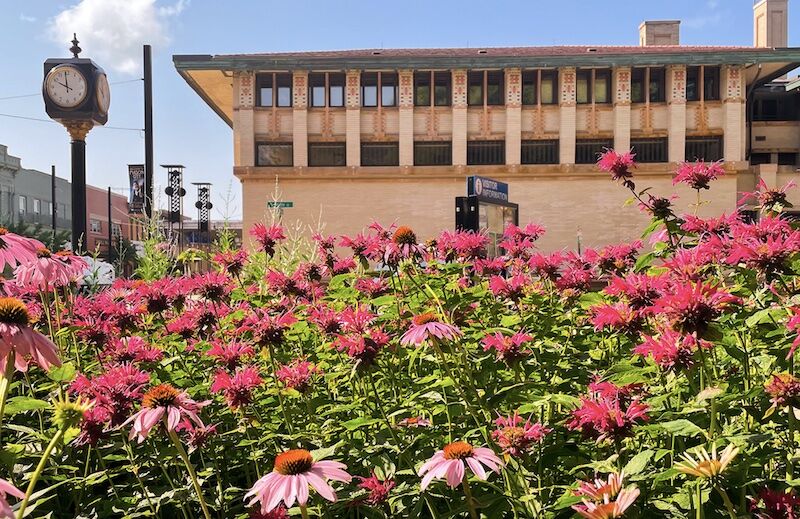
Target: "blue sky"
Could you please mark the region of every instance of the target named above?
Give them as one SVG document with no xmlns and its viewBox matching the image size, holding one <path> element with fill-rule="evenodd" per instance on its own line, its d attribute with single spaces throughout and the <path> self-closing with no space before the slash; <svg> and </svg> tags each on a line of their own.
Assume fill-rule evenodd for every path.
<svg viewBox="0 0 800 519">
<path fill-rule="evenodd" d="M 40 96 L 3 99 L 40 92 L 43 60 L 67 55 L 71 32 L 76 30 L 85 52 L 107 70 L 113 88 L 109 127 L 142 128 L 142 82 L 128 80 L 140 78 L 141 43 L 154 44 L 155 132 L 155 163 L 182 163 L 187 167 L 185 182 L 212 181 L 215 218 L 240 215 L 240 185 L 232 174 L 232 132 L 177 75 L 170 60 L 173 54 L 204 54 L 384 47 L 415 47 L 580 44 L 637 45 L 639 23 L 646 19 L 682 19 L 681 40 L 683 44 L 752 45 L 752 0 L 574 0 L 542 1 L 410 0 L 388 3 L 371 0 L 298 0 L 278 2 L 267 0 L 82 0 L 57 1 L 3 0 L 3 28 L 0 40 L 5 65 L 0 84 L 0 114 L 46 118 Z M 67 132 L 59 125 L 0 116 L 0 144 L 8 144 L 10 153 L 23 158 L 23 166 L 47 171 L 54 163 L 60 176 L 69 177 L 69 150 Z M 88 182 L 98 186 L 126 187 L 128 163 L 143 163 L 143 135 L 137 130 L 94 129 L 88 139 Z M 793 29 L 800 26 L 800 5 L 790 5 L 790 46 L 800 46 Z M 193 212 L 194 190 L 190 188 L 186 207 Z M 163 185 L 166 174 L 157 167 L 156 182 Z M 226 204 L 221 198 L 230 191 L 235 202 Z"/>
</svg>

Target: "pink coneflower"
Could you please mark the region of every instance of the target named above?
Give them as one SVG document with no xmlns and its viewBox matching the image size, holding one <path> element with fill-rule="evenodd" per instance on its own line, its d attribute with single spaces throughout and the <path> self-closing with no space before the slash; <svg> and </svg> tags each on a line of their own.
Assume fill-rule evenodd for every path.
<svg viewBox="0 0 800 519">
<path fill-rule="evenodd" d="M 328 501 L 335 502 L 337 498 L 333 488 L 328 484 L 328 480 L 349 483 L 353 478 L 344 470 L 348 467 L 342 463 L 334 461 L 314 461 L 310 452 L 304 449 L 292 449 L 276 455 L 273 471 L 259 479 L 244 498 L 253 497 L 248 503 L 249 507 L 260 501 L 261 507 L 261 513 L 269 513 L 282 503 L 288 508 L 292 507 L 296 501 L 300 507 L 305 507 L 309 497 L 309 487 L 313 488 L 321 496 Z"/>
<path fill-rule="evenodd" d="M 707 163 L 701 160 L 693 163 L 685 162 L 679 166 L 673 179 L 673 185 L 680 183 L 686 184 L 695 190 L 706 189 L 710 188 L 710 182 L 714 180 L 719 176 L 724 175 L 724 170 L 721 161 Z"/>
<path fill-rule="evenodd" d="M 4 479 L 0 479 L 0 517 L 5 518 L 14 519 L 15 513 L 12 507 L 8 502 L 7 498 L 8 494 L 23 500 L 25 493 L 21 491 Z"/>
<path fill-rule="evenodd" d="M 275 374 L 277 378 L 285 387 L 293 389 L 301 393 L 305 393 L 310 389 L 312 380 L 316 376 L 323 372 L 317 366 L 303 359 L 296 359 L 291 363 L 280 367 Z"/>
<path fill-rule="evenodd" d="M 21 286 L 45 291 L 49 291 L 56 287 L 68 286 L 73 280 L 72 270 L 65 262 L 55 259 L 50 251 L 43 246 L 36 251 L 36 258 L 30 261 L 20 263 L 16 268 L 14 272 L 15 282 Z"/>
<path fill-rule="evenodd" d="M 545 436 L 553 430 L 537 422 L 531 422 L 530 419 L 525 420 L 516 413 L 507 417 L 499 416 L 494 423 L 499 428 L 492 432 L 492 437 L 497 444 L 503 449 L 503 453 L 509 456 L 517 457 L 529 451 L 534 445 L 543 441 Z"/>
<path fill-rule="evenodd" d="M 771 379 L 765 385 L 766 392 L 770 395 L 773 408 L 786 407 L 784 406 L 800 407 L 800 379 L 788 373 L 781 373 L 777 374 L 773 374 Z"/>
<path fill-rule="evenodd" d="M 244 358 L 254 355 L 254 351 L 251 345 L 238 341 L 224 342 L 218 339 L 211 340 L 211 348 L 206 351 L 206 355 L 212 357 L 219 363 L 224 365 L 227 369 L 232 370 L 239 366 Z"/>
<path fill-rule="evenodd" d="M 484 351 L 496 350 L 496 359 L 510 365 L 526 356 L 531 352 L 525 348 L 525 344 L 533 340 L 532 336 L 528 334 L 519 332 L 509 336 L 504 335 L 499 332 L 497 332 L 492 335 L 488 335 L 482 339 L 482 343 Z"/>
<path fill-rule="evenodd" d="M 709 324 L 720 315 L 729 305 L 739 303 L 741 299 L 709 283 L 699 282 L 674 284 L 670 293 L 665 294 L 655 301 L 653 308 L 654 313 L 664 315 L 676 329 L 685 333 L 694 333 L 700 336 L 705 332 Z"/>
<path fill-rule="evenodd" d="M 385 502 L 388 498 L 390 491 L 394 488 L 396 484 L 394 480 L 390 478 L 383 480 L 379 479 L 373 470 L 370 477 L 355 476 L 361 481 L 358 485 L 358 488 L 367 490 L 368 494 L 358 501 L 366 503 L 371 506 L 378 506 Z"/>
<path fill-rule="evenodd" d="M 286 238 L 282 227 L 275 224 L 268 227 L 261 223 L 255 223 L 248 233 L 253 237 L 254 237 L 258 245 L 259 250 L 266 253 L 267 257 L 274 255 L 277 242 Z"/>
<path fill-rule="evenodd" d="M 624 473 L 613 473 L 608 476 L 608 482 L 598 479 L 591 481 L 583 481 L 578 489 L 574 491 L 574 495 L 582 497 L 582 504 L 571 506 L 581 517 L 589 519 L 612 519 L 624 517 L 626 510 L 630 507 L 640 494 L 639 489 L 634 487 L 622 489 Z"/>
<path fill-rule="evenodd" d="M 602 171 L 610 173 L 613 181 L 619 181 L 628 182 L 633 175 L 631 170 L 635 168 L 636 164 L 634 160 L 635 154 L 630 152 L 620 153 L 609 148 L 608 150 L 601 154 L 597 162 L 597 167 Z"/>
<path fill-rule="evenodd" d="M 662 328 L 657 336 L 643 335 L 644 342 L 634 347 L 633 354 L 651 357 L 656 364 L 664 370 L 675 371 L 689 368 L 694 365 L 694 354 L 698 347 L 707 347 L 711 345 L 705 341 L 699 340 L 693 335 L 684 335 L 668 328 Z"/>
<path fill-rule="evenodd" d="M 102 351 L 100 355 L 103 360 L 121 363 L 130 362 L 139 363 L 158 362 L 163 356 L 163 351 L 149 344 L 144 338 L 137 336 L 130 336 L 112 340 Z"/>
<path fill-rule="evenodd" d="M 417 242 L 417 236 L 411 228 L 404 226 L 399 226 L 392 236 L 391 241 L 387 241 L 383 260 L 388 265 L 397 265 L 400 261 L 419 257 L 423 254 L 423 249 Z"/>
<path fill-rule="evenodd" d="M 64 250 L 54 253 L 52 257 L 63 262 L 67 269 L 72 283 L 73 282 L 77 282 L 81 280 L 85 271 L 88 267 L 88 263 L 81 257 L 74 254 L 71 251 Z"/>
<path fill-rule="evenodd" d="M 434 479 L 445 479 L 449 487 L 454 488 L 463 482 L 465 476 L 465 465 L 469 467 L 475 476 L 481 480 L 487 480 L 487 474 L 484 466 L 490 470 L 499 473 L 504 462 L 490 449 L 481 447 L 476 448 L 464 441 L 457 441 L 444 446 L 443 450 L 438 451 L 425 463 L 419 468 L 419 475 L 423 477 L 420 487 L 423 492 Z"/>
<path fill-rule="evenodd" d="M 604 496 L 615 497 L 623 489 L 624 471 L 619 473 L 613 472 L 608 475 L 607 480 L 603 480 L 598 478 L 588 481 L 580 481 L 578 489 L 572 492 L 577 496 L 590 499 L 594 501 L 602 501 Z"/>
<path fill-rule="evenodd" d="M 232 376 L 227 371 L 218 371 L 215 376 L 214 381 L 210 388 L 212 393 L 222 393 L 230 407 L 235 410 L 252 402 L 253 390 L 263 383 L 256 367 L 250 366 L 239 370 Z"/>
<path fill-rule="evenodd" d="M 13 267 L 23 262 L 31 262 L 36 260 L 37 256 L 37 250 L 45 246 L 37 240 L 18 235 L 10 232 L 5 227 L 0 227 L 0 270 L 4 270 L 6 266 Z"/>
<path fill-rule="evenodd" d="M 455 341 L 462 335 L 461 331 L 455 326 L 441 322 L 435 314 L 431 313 L 424 313 L 416 316 L 412 319 L 412 323 L 408 330 L 404 333 L 400 340 L 401 344 L 408 346 L 412 345 L 417 346 L 428 340 L 449 341 Z"/>
<path fill-rule="evenodd" d="M 152 429 L 162 421 L 169 432 L 173 431 L 183 418 L 187 418 L 199 427 L 204 425 L 199 416 L 200 409 L 210 402 L 197 402 L 190 398 L 185 392 L 181 391 L 166 383 L 162 383 L 152 388 L 145 393 L 142 399 L 142 409 L 127 420 L 123 425 L 134 422 L 128 439 L 138 438 L 138 444 L 143 442 L 147 437 Z"/>
<path fill-rule="evenodd" d="M 397 424 L 399 427 L 410 428 L 419 428 L 423 427 L 426 428 L 432 425 L 431 421 L 421 416 L 414 417 L 410 417 L 399 420 Z"/>
<path fill-rule="evenodd" d="M 61 366 L 57 348 L 51 340 L 34 330 L 30 325 L 30 318 L 27 307 L 21 300 L 11 297 L 1 297 L 0 302 L 0 373 L 4 373 L 10 355 L 17 370 L 24 372 L 28 370 L 28 362 L 32 361 L 46 372 L 51 366 Z"/>
<path fill-rule="evenodd" d="M 800 499 L 792 489 L 786 492 L 765 488 L 760 490 L 756 498 L 750 498 L 750 511 L 754 519 L 796 519 L 800 518 Z"/>
<path fill-rule="evenodd" d="M 629 391 L 624 387 L 618 387 L 608 382 L 591 384 L 589 394 L 581 398 L 581 405 L 572 414 L 572 419 L 567 423 L 567 427 L 572 430 L 580 430 L 584 436 L 596 438 L 598 442 L 608 439 L 619 439 L 630 435 L 633 426 L 649 419 L 647 413 L 649 406 L 630 396 Z"/>
</svg>

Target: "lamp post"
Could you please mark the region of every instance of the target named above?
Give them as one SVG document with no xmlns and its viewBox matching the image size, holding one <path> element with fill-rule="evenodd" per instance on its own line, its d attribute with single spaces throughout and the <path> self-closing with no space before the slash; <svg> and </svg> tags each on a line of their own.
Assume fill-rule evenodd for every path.
<svg viewBox="0 0 800 519">
<path fill-rule="evenodd" d="M 197 199 L 195 206 L 198 210 L 198 232 L 202 237 L 202 233 L 205 233 L 207 246 L 210 245 L 210 209 L 214 206 L 210 201 L 210 194 L 211 184 L 203 182 L 204 183 L 193 183 L 193 185 L 197 186 Z"/>
<path fill-rule="evenodd" d="M 165 189 L 165 193 L 169 198 L 169 206 L 168 221 L 171 235 L 175 224 L 178 223 L 178 235 L 177 242 L 178 250 L 180 250 L 183 238 L 182 199 L 186 195 L 186 191 L 183 187 L 183 174 L 184 166 L 177 164 L 160 165 L 167 170 L 168 178 L 168 184 Z"/>
<path fill-rule="evenodd" d="M 50 58 L 44 62 L 43 96 L 46 112 L 48 116 L 65 126 L 71 139 L 72 199 L 72 249 L 78 253 L 86 234 L 86 136 L 95 125 L 104 125 L 107 121 L 110 102 L 110 90 L 105 72 L 90 59 L 78 57 L 82 50 L 78 45 L 78 38 L 74 35 L 71 58 Z"/>
</svg>

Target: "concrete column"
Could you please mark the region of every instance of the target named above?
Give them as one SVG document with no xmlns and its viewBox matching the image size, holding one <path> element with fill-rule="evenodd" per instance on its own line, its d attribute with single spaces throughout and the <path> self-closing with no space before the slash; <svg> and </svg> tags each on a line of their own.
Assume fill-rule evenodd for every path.
<svg viewBox="0 0 800 519">
<path fill-rule="evenodd" d="M 746 132 L 743 111 L 744 100 L 743 69 L 739 66 L 722 66 L 722 85 L 724 116 L 724 150 L 723 157 L 726 162 L 738 162 L 744 160 L 744 149 L 742 145 L 742 134 Z"/>
<path fill-rule="evenodd" d="M 624 152 L 629 150 L 631 146 L 631 69 L 628 67 L 619 67 L 614 70 L 614 148 L 619 152 Z"/>
<path fill-rule="evenodd" d="M 346 72 L 346 97 L 345 101 L 346 111 L 346 164 L 350 167 L 360 167 L 360 71 L 356 70 L 350 70 Z"/>
<path fill-rule="evenodd" d="M 304 71 L 295 71 L 293 75 L 292 93 L 293 99 L 292 105 L 293 131 L 293 162 L 295 167 L 304 167 L 308 166 L 308 114 L 307 106 L 308 86 L 308 73 Z"/>
<path fill-rule="evenodd" d="M 233 112 L 234 166 L 255 166 L 255 153 L 254 111 L 255 78 L 252 72 L 247 71 L 235 75 L 233 79 Z"/>
<path fill-rule="evenodd" d="M 453 165 L 458 166 L 464 166 L 467 162 L 467 74 L 466 70 L 452 70 L 452 157 Z"/>
<path fill-rule="evenodd" d="M 668 155 L 669 161 L 675 163 L 685 161 L 686 129 L 686 65 L 672 65 L 667 68 L 668 108 Z"/>
<path fill-rule="evenodd" d="M 413 166 L 414 162 L 414 129 L 413 125 L 414 109 L 413 78 L 413 70 L 401 70 L 398 72 L 399 84 L 399 91 L 398 102 L 399 110 L 399 166 Z"/>
<path fill-rule="evenodd" d="M 506 131 L 505 138 L 506 160 L 506 165 L 517 165 L 521 164 L 521 99 L 522 94 L 521 89 L 521 70 L 517 68 L 505 69 L 506 107 Z"/>
<path fill-rule="evenodd" d="M 560 106 L 560 160 L 561 164 L 575 164 L 576 132 L 576 70 L 572 67 L 559 69 L 560 83 L 560 94 L 559 98 Z"/>
</svg>

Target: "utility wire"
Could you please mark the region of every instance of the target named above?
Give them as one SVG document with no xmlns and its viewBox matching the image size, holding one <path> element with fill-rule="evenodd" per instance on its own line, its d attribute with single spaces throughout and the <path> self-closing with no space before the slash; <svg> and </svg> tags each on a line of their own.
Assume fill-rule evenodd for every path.
<svg viewBox="0 0 800 519">
<path fill-rule="evenodd" d="M 42 95 L 41 93 L 35 93 L 31 94 L 17 95 L 14 96 L 0 97 L 0 101 L 18 99 L 23 98 L 38 97 Z M 129 83 L 134 82 L 143 81 L 143 78 L 138 78 L 136 79 L 126 80 L 108 83 L 111 85 L 116 85 Z"/>
<path fill-rule="evenodd" d="M 5 117 L 17 119 L 33 121 L 60 124 L 55 121 L 48 119 L 39 118 L 16 115 L 10 114 L 0 113 L 0 117 Z M 97 126 L 97 128 L 101 128 L 105 129 L 116 130 L 133 131 L 142 132 L 145 130 L 141 128 L 126 127 L 108 126 Z"/>
</svg>

